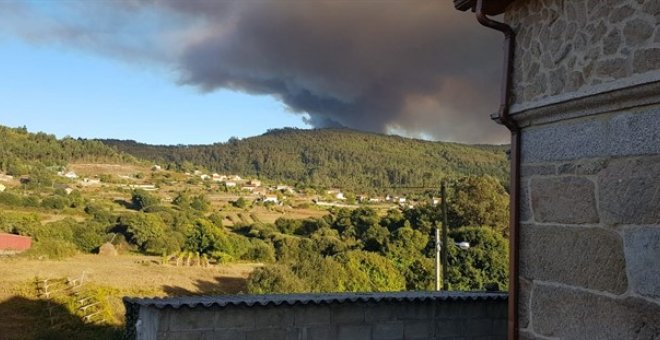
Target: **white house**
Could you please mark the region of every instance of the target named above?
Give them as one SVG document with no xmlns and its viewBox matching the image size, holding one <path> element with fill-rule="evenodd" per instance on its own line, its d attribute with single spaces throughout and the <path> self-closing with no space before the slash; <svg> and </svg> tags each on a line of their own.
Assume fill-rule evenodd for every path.
<svg viewBox="0 0 660 340">
<path fill-rule="evenodd" d="M 237 183 L 233 181 L 225 181 L 224 183 L 226 187 L 236 187 L 237 185 Z"/>
<path fill-rule="evenodd" d="M 275 196 L 266 196 L 262 199 L 264 203 L 271 202 L 276 203 L 276 205 L 279 201 L 277 197 Z"/>
<path fill-rule="evenodd" d="M 202 174 L 201 176 L 200 174 L 200 178 L 203 180 L 206 180 L 211 179 L 211 176 L 210 176 L 206 174 Z"/>
<path fill-rule="evenodd" d="M 257 187 L 253 185 L 244 185 L 246 186 L 242 186 L 241 189 L 242 190 L 246 191 L 253 192 Z"/>
<path fill-rule="evenodd" d="M 0 184 L 0 192 L 3 192 L 6 188 L 4 185 Z"/>
<path fill-rule="evenodd" d="M 100 179 L 94 178 L 83 178 L 83 180 L 79 183 L 84 186 L 95 185 L 100 185 L 101 183 Z"/>
<path fill-rule="evenodd" d="M 338 192 L 334 195 L 335 199 L 341 200 L 345 200 L 346 199 L 343 193 L 342 192 Z"/>
<path fill-rule="evenodd" d="M 78 178 L 77 174 L 73 171 L 69 171 L 65 173 L 64 173 L 63 177 L 69 178 L 70 179 L 74 179 Z"/>
<path fill-rule="evenodd" d="M 227 176 L 223 175 L 220 175 L 216 173 L 214 173 L 210 176 L 212 176 L 212 180 L 216 182 L 222 182 L 227 180 Z"/>
</svg>

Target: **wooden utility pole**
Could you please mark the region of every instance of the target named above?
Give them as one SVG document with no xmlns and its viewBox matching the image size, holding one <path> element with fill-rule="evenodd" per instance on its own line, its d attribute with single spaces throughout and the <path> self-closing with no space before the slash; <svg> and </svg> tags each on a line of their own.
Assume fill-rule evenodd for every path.
<svg viewBox="0 0 660 340">
<path fill-rule="evenodd" d="M 447 232 L 448 228 L 447 215 L 447 205 L 446 184 L 446 180 L 443 180 L 441 187 L 442 203 L 442 213 L 443 217 L 442 228 L 442 240 L 441 244 L 443 247 L 441 248 L 442 252 L 441 254 L 442 258 L 443 284 L 443 290 L 447 291 L 448 289 L 448 250 Z"/>
</svg>

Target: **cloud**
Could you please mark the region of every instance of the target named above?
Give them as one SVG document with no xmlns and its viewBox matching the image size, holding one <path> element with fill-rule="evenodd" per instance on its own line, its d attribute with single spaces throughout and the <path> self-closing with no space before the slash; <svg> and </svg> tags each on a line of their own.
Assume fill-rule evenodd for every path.
<svg viewBox="0 0 660 340">
<path fill-rule="evenodd" d="M 429 136 L 435 139 L 477 143 L 506 141 L 507 131 L 490 121 L 489 114 L 497 109 L 501 55 L 501 39 L 499 35 L 479 26 L 471 15 L 455 11 L 450 1 L 411 0 L 407 1 L 372 0 L 355 1 L 295 0 L 265 1 L 221 1 L 199 0 L 177 1 L 132 1 L 75 3 L 60 14 L 59 20 L 38 20 L 43 17 L 52 18 L 52 12 L 45 15 L 34 8 L 13 9 L 20 16 L 4 27 L 32 41 L 66 44 L 129 60 L 150 61 L 169 65 L 177 71 L 180 83 L 209 91 L 223 88 L 254 94 L 270 95 L 279 99 L 309 124 L 317 127 L 342 126 L 377 132 L 397 132 L 412 136 Z"/>
</svg>

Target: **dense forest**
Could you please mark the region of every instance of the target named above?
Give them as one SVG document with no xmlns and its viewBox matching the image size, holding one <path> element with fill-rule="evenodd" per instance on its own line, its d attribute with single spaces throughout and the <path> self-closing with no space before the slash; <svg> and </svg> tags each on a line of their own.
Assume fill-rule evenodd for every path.
<svg viewBox="0 0 660 340">
<path fill-rule="evenodd" d="M 20 175 L 35 174 L 45 167 L 64 166 L 72 161 L 95 162 L 136 162 L 135 158 L 127 154 L 119 152 L 98 141 L 81 139 L 75 139 L 68 137 L 59 140 L 53 135 L 40 132 L 31 134 L 25 127 L 19 128 L 12 128 L 0 126 L 0 172 L 4 172 L 10 175 Z"/>
<path fill-rule="evenodd" d="M 169 164 L 171 168 L 190 172 L 194 163 L 220 173 L 234 173 L 285 182 L 303 187 L 339 187 L 368 192 L 393 187 L 435 187 L 442 178 L 450 177 L 490 175 L 505 183 L 507 174 L 506 146 L 476 146 L 451 143 L 425 141 L 343 129 L 324 129 L 306 130 L 287 128 L 270 131 L 260 136 L 242 139 L 231 138 L 228 142 L 209 145 L 196 145 L 158 146 L 143 144 L 132 141 L 106 140 L 102 142 L 140 158 Z"/>
</svg>

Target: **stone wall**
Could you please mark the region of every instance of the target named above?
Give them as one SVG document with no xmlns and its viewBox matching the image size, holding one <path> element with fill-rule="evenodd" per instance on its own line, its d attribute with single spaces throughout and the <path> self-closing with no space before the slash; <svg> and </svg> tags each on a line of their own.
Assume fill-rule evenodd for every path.
<svg viewBox="0 0 660 340">
<path fill-rule="evenodd" d="M 660 2 L 654 0 L 516 0 L 507 8 L 505 19 L 517 33 L 516 64 L 514 75 L 514 108 L 537 102 L 556 101 L 567 98 L 566 94 L 587 94 L 643 82 L 649 79 L 657 79 L 660 68 Z"/>
<path fill-rule="evenodd" d="M 448 295 L 429 292 L 425 293 L 397 293 L 365 296 L 360 294 L 337 294 L 310 300 L 305 296 L 279 296 L 282 300 L 264 298 L 257 303 L 249 296 L 237 297 L 230 303 L 209 302 L 208 298 L 189 298 L 184 304 L 176 300 L 159 300 L 155 303 L 143 300 L 127 300 L 127 326 L 132 337 L 142 340 L 161 339 L 223 339 L 240 340 L 263 339 L 271 340 L 286 339 L 298 340 L 371 339 L 506 339 L 506 294 L 452 294 Z"/>
<path fill-rule="evenodd" d="M 505 19 L 517 33 L 514 72 L 514 102 L 510 111 L 522 128 L 521 153 L 521 207 L 519 320 L 521 339 L 660 339 L 660 1 L 636 0 L 518 0 L 506 9 Z"/>
</svg>

